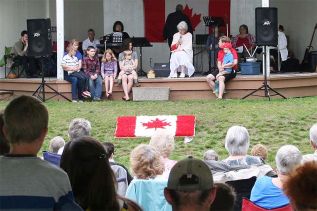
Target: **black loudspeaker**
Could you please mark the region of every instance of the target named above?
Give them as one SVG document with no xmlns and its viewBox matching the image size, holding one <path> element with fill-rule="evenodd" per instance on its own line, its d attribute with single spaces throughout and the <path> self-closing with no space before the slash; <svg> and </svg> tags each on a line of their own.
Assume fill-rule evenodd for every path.
<svg viewBox="0 0 317 211">
<path fill-rule="evenodd" d="M 170 74 L 170 64 L 168 63 L 154 63 L 154 68 L 153 68 L 155 72 L 155 76 L 158 77 L 168 77 Z"/>
<path fill-rule="evenodd" d="M 278 25 L 277 8 L 267 7 L 268 8 L 259 7 L 255 9 L 255 16 L 256 36 L 256 44 L 260 46 L 277 46 L 278 42 Z"/>
<path fill-rule="evenodd" d="M 30 56 L 39 57 L 43 57 L 51 55 L 52 50 L 51 31 L 51 23 L 50 19 L 29 19 L 27 20 L 28 42 L 28 55 Z"/>
</svg>

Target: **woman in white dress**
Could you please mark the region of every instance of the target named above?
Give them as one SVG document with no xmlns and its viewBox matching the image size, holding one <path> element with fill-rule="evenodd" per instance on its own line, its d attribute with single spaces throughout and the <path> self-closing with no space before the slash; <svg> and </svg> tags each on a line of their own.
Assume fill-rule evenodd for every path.
<svg viewBox="0 0 317 211">
<path fill-rule="evenodd" d="M 188 26 L 186 22 L 182 20 L 177 26 L 178 32 L 173 35 L 173 39 L 171 47 L 170 69 L 170 74 L 169 78 L 177 78 L 177 73 L 180 72 L 180 77 L 184 79 L 185 75 L 192 76 L 195 70 L 193 64 L 192 65 L 193 61 L 192 38 L 192 34 L 191 33 L 186 30 L 188 30 Z"/>
</svg>

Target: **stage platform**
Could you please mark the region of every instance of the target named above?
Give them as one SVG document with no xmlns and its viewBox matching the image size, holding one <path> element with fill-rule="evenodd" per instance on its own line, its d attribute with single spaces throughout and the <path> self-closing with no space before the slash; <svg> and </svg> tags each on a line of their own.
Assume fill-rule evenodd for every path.
<svg viewBox="0 0 317 211">
<path fill-rule="evenodd" d="M 153 79 L 141 78 L 139 80 L 142 87 L 169 87 L 170 91 L 170 100 L 212 99 L 216 99 L 214 95 L 211 91 L 206 81 L 206 77 L 193 77 L 189 78 L 178 78 L 174 79 L 164 78 L 157 78 Z M 317 72 L 313 73 L 298 73 L 270 74 L 269 81 L 270 86 L 288 98 L 296 97 L 317 96 Z M 239 99 L 262 85 L 263 81 L 263 75 L 240 75 L 238 74 L 236 78 L 227 83 L 225 98 L 230 99 Z M 40 78 L 27 79 L 25 78 L 20 78 L 16 79 L 0 79 L 0 91 L 11 91 L 0 93 L 0 99 L 10 99 L 13 92 L 13 96 L 24 95 L 31 95 L 37 88 L 41 82 Z M 55 78 L 46 78 L 47 83 L 55 89 L 67 97 L 71 99 L 71 85 L 66 81 L 60 81 Z M 120 100 L 123 95 L 123 89 L 115 83 L 113 93 L 113 100 Z M 49 97 L 53 94 L 51 90 L 46 89 L 46 96 Z M 255 94 L 263 96 L 264 92 L 260 91 Z M 55 97 L 54 100 L 65 100 L 60 97 Z M 259 98 L 259 96 L 253 96 L 249 98 Z M 279 96 L 275 96 L 272 98 L 280 98 Z"/>
</svg>

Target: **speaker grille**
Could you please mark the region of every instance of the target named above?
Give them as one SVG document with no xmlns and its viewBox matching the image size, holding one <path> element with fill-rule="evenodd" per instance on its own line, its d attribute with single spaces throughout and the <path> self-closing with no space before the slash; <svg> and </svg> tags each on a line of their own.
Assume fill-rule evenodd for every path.
<svg viewBox="0 0 317 211">
<path fill-rule="evenodd" d="M 273 7 L 266 8 L 258 7 L 260 8 L 256 8 L 255 13 L 256 34 L 256 41 L 257 45 L 264 46 L 277 46 L 278 42 L 278 27 L 277 12 L 277 8 L 271 8 Z"/>
<path fill-rule="evenodd" d="M 28 53 L 29 56 L 41 57 L 48 56 L 50 55 L 52 50 L 51 35 L 51 26 L 50 19 L 30 19 L 28 20 L 27 21 L 27 26 L 29 42 Z"/>
</svg>

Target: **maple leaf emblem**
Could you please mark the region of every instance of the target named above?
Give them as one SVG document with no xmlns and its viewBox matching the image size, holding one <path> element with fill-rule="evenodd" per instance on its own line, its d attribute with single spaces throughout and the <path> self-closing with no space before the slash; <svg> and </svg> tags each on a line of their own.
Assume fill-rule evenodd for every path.
<svg viewBox="0 0 317 211">
<path fill-rule="evenodd" d="M 155 130 L 159 128 L 164 129 L 165 129 L 166 126 L 171 126 L 171 124 L 164 119 L 165 120 L 161 120 L 158 118 L 154 119 L 156 120 L 152 120 L 146 123 L 142 123 L 143 126 L 147 128 L 145 129 L 155 129 Z"/>
<path fill-rule="evenodd" d="M 201 14 L 193 14 L 193 10 L 191 7 L 190 9 L 187 3 L 183 11 L 184 15 L 185 13 L 188 18 L 189 18 L 193 28 L 194 31 L 195 29 L 199 24 L 201 21 Z"/>
</svg>

